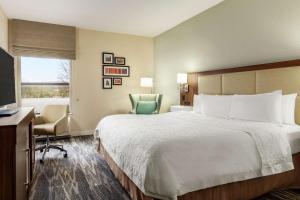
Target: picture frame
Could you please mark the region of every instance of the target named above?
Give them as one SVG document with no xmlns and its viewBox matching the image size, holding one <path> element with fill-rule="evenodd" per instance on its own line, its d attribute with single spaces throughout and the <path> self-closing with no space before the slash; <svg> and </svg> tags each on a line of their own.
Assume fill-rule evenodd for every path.
<svg viewBox="0 0 300 200">
<path fill-rule="evenodd" d="M 113 85 L 122 85 L 122 78 L 113 78 Z"/>
<path fill-rule="evenodd" d="M 104 64 L 108 64 L 113 65 L 114 63 L 114 54 L 109 52 L 102 52 L 102 63 Z"/>
<path fill-rule="evenodd" d="M 126 63 L 126 58 L 124 57 L 115 57 L 115 64 L 118 65 L 125 65 Z"/>
<path fill-rule="evenodd" d="M 112 78 L 104 77 L 103 76 L 102 87 L 104 89 L 112 89 Z"/>
<path fill-rule="evenodd" d="M 114 66 L 110 65 L 103 65 L 102 70 L 103 76 L 118 77 L 129 77 L 130 75 L 130 67 L 128 66 L 122 66 L 112 65 Z"/>
</svg>

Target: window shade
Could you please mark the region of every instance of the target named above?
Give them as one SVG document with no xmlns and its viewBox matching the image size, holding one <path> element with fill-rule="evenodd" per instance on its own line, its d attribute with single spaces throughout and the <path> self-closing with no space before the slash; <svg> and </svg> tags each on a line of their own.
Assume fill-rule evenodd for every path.
<svg viewBox="0 0 300 200">
<path fill-rule="evenodd" d="M 46 57 L 51 58 L 76 59 L 76 27 L 58 25 L 43 23 L 21 20 L 13 19 L 9 21 L 9 49 L 12 54 L 18 56 Z"/>
</svg>

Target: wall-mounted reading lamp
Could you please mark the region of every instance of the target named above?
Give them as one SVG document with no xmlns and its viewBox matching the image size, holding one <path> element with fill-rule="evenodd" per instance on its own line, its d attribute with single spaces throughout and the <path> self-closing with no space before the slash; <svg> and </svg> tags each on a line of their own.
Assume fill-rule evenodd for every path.
<svg viewBox="0 0 300 200">
<path fill-rule="evenodd" d="M 178 73 L 177 76 L 177 83 L 179 84 L 180 92 L 187 93 L 188 91 L 187 76 L 187 74 L 185 73 Z"/>
</svg>

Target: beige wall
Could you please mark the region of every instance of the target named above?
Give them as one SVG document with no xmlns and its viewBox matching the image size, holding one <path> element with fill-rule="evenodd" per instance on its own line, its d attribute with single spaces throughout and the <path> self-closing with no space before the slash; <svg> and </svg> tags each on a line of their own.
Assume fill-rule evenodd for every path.
<svg viewBox="0 0 300 200">
<path fill-rule="evenodd" d="M 73 134 L 85 134 L 85 132 L 76 132 L 83 131 L 94 130 L 100 119 L 111 114 L 124 113 L 128 113 L 131 107 L 128 93 L 136 93 L 150 92 L 150 89 L 140 88 L 140 77 L 145 76 L 153 76 L 153 39 L 149 38 L 122 34 L 118 34 L 79 29 L 77 30 L 77 59 L 72 62 L 71 95 L 71 112 L 73 113 L 71 127 Z M 126 64 L 130 66 L 130 78 L 123 78 L 123 86 L 113 86 L 113 89 L 107 90 L 102 90 L 102 60 L 101 56 L 103 51 L 113 52 L 117 56 L 121 56 L 126 58 Z"/>
<path fill-rule="evenodd" d="M 156 91 L 164 94 L 163 106 L 163 110 L 166 111 L 170 105 L 177 103 L 178 92 L 176 82 L 176 74 L 180 72 L 191 72 L 218 69 L 219 68 L 236 67 L 240 66 L 300 58 L 300 0 L 225 0 L 224 2 L 204 12 L 166 32 L 155 38 L 155 83 Z"/>
<path fill-rule="evenodd" d="M 0 47 L 1 47 L 6 50 L 7 50 L 8 36 L 8 20 L 4 12 L 0 6 Z"/>
</svg>

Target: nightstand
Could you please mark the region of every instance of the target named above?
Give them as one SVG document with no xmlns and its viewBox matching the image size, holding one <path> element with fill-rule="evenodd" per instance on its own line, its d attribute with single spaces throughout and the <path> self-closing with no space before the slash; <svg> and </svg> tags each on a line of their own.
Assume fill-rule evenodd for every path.
<svg viewBox="0 0 300 200">
<path fill-rule="evenodd" d="M 193 111 L 193 106 L 188 106 L 178 105 L 174 105 L 170 107 L 170 111 L 172 112 L 183 111 Z"/>
</svg>

